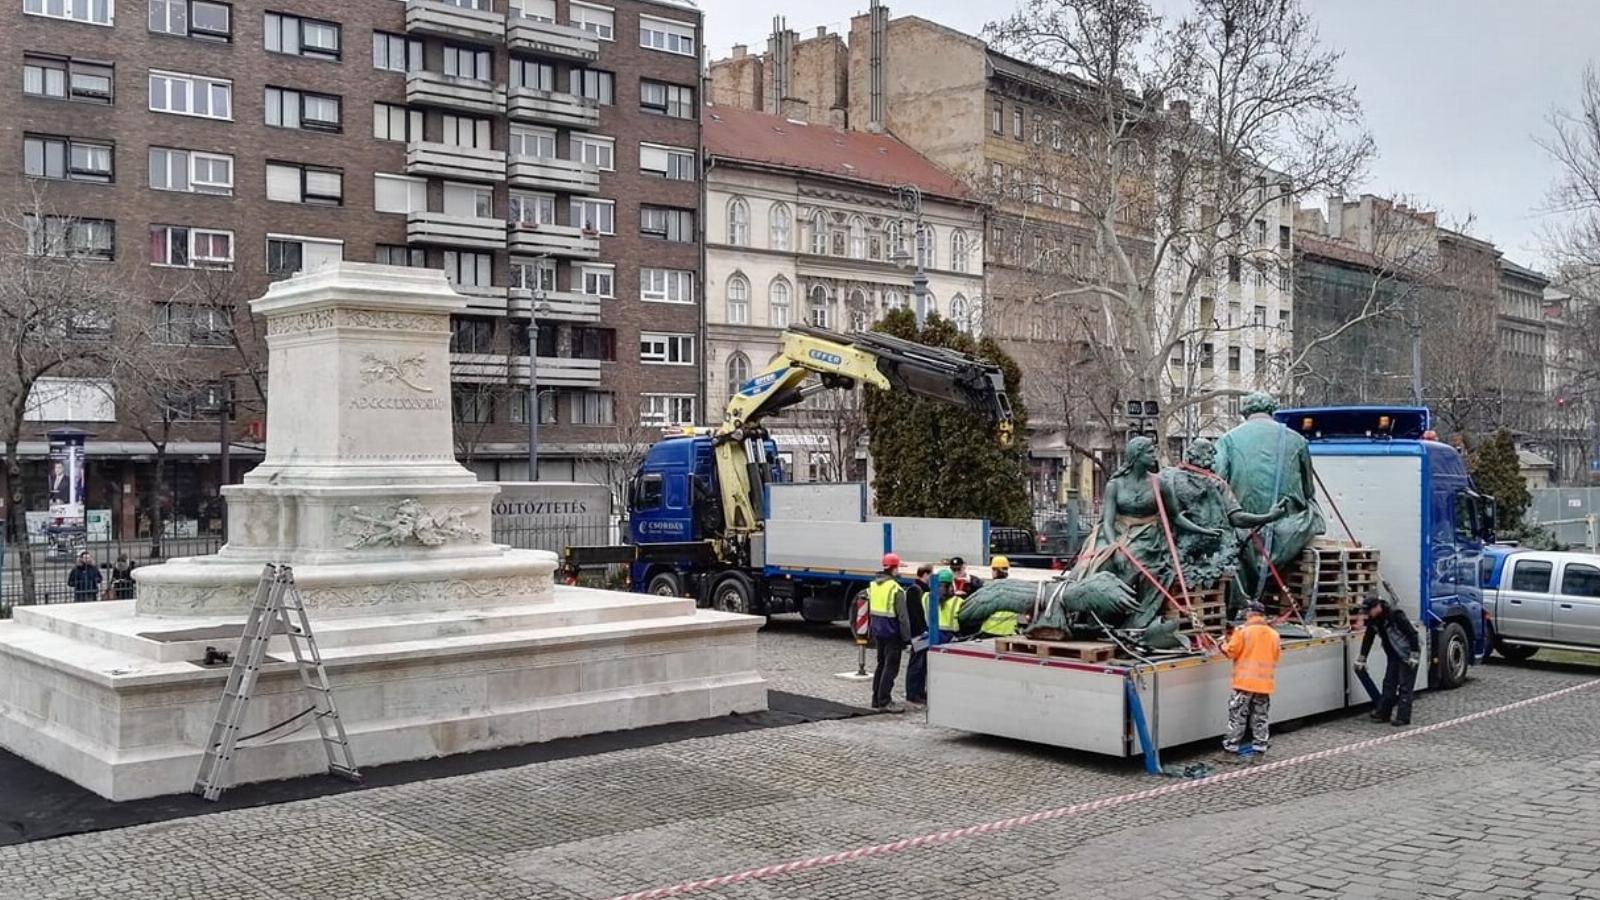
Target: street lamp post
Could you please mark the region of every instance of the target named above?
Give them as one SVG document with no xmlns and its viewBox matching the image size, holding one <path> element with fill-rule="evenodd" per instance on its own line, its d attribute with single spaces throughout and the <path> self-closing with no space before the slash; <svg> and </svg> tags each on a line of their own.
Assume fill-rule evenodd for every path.
<svg viewBox="0 0 1600 900">
<path fill-rule="evenodd" d="M 917 250 L 914 254 L 906 249 L 903 228 L 900 234 L 901 246 L 892 248 L 890 259 L 899 266 L 915 261 L 912 282 L 914 311 L 919 329 L 925 326 L 929 312 L 928 305 L 927 276 L 924 262 L 926 257 L 921 244 L 924 233 L 921 190 L 914 185 L 905 184 L 892 187 L 902 211 L 911 214 L 913 226 L 912 241 Z"/>
<path fill-rule="evenodd" d="M 526 392 L 525 413 L 528 430 L 528 481 L 539 482 L 539 401 L 538 378 L 538 314 L 547 310 L 546 296 L 542 286 L 537 286 L 532 293 L 528 331 L 529 353 L 529 378 Z"/>
</svg>

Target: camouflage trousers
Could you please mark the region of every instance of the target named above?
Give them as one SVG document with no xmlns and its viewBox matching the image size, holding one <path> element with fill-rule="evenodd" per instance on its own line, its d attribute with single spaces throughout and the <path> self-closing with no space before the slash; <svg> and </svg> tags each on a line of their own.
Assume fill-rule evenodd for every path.
<svg viewBox="0 0 1600 900">
<path fill-rule="evenodd" d="M 1266 751 L 1269 743 L 1269 725 L 1270 695 L 1233 690 L 1228 707 L 1228 730 L 1222 747 L 1229 752 L 1238 752 L 1242 747 L 1251 746 L 1258 752 Z"/>
</svg>

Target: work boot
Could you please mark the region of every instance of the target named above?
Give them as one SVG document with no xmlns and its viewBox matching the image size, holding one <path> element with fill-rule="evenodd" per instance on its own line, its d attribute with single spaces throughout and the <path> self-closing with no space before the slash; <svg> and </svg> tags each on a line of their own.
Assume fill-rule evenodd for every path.
<svg viewBox="0 0 1600 900">
<path fill-rule="evenodd" d="M 1389 712 L 1386 710 L 1375 709 L 1369 713 L 1368 718 L 1376 722 L 1385 722 L 1389 720 Z"/>
<path fill-rule="evenodd" d="M 1409 718 L 1403 718 L 1397 717 L 1392 720 L 1391 724 L 1396 727 L 1405 727 L 1411 725 Z"/>
<path fill-rule="evenodd" d="M 878 708 L 878 711 L 884 713 L 892 713 L 897 714 L 906 712 L 905 707 L 898 703 L 892 702 L 882 707 Z"/>
</svg>

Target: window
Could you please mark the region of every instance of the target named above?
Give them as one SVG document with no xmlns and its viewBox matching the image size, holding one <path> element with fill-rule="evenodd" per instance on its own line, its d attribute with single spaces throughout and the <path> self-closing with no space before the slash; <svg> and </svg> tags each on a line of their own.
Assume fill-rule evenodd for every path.
<svg viewBox="0 0 1600 900">
<path fill-rule="evenodd" d="M 691 24 L 645 16 L 640 16 L 640 46 L 646 48 L 693 57 L 697 55 L 696 44 L 696 28 Z"/>
<path fill-rule="evenodd" d="M 452 412 L 454 421 L 465 424 L 493 424 L 494 415 L 494 394 L 484 386 L 470 387 L 459 386 L 452 389 Z"/>
<path fill-rule="evenodd" d="M 585 264 L 577 268 L 576 273 L 577 282 L 574 286 L 579 292 L 586 295 L 609 299 L 614 297 L 615 268 L 611 265 Z"/>
<path fill-rule="evenodd" d="M 1291 248 L 1292 236 L 1292 231 L 1290 226 L 1286 225 L 1280 225 L 1278 230 L 1279 234 L 1278 245 L 1280 249 L 1286 250 Z"/>
<path fill-rule="evenodd" d="M 690 87 L 647 80 L 640 80 L 640 110 L 682 119 L 694 119 L 696 114 L 694 95 L 694 89 Z"/>
<path fill-rule="evenodd" d="M 489 253 L 458 251 L 444 251 L 443 256 L 445 273 L 450 283 L 457 287 L 474 287 L 487 288 L 492 286 L 492 267 L 493 255 Z"/>
<path fill-rule="evenodd" d="M 373 135 L 375 139 L 401 142 L 420 141 L 424 139 L 424 113 L 420 110 L 413 110 L 403 106 L 384 103 L 375 103 L 373 117 Z"/>
<path fill-rule="evenodd" d="M 509 135 L 509 155 L 516 157 L 527 157 L 543 159 L 553 159 L 557 158 L 556 135 L 554 131 L 528 128 L 520 126 L 512 126 Z"/>
<path fill-rule="evenodd" d="M 791 296 L 791 291 L 789 283 L 781 277 L 773 279 L 769 287 L 769 325 L 778 328 L 787 328 L 790 322 Z"/>
<path fill-rule="evenodd" d="M 234 259 L 232 231 L 191 228 L 186 226 L 152 225 L 149 230 L 148 248 L 151 266 L 186 268 L 231 268 Z"/>
<path fill-rule="evenodd" d="M 597 360 L 605 362 L 615 361 L 616 357 L 615 331 L 613 329 L 584 326 L 575 326 L 570 329 L 571 339 L 571 358 Z M 545 345 L 544 330 L 541 326 L 541 343 L 540 356 L 554 356 L 554 336 L 552 331 L 549 353 L 542 349 Z"/>
<path fill-rule="evenodd" d="M 1590 598 L 1600 598 L 1600 569 L 1587 565 L 1568 563 L 1563 570 L 1561 586 L 1561 594 L 1567 596 Z"/>
<path fill-rule="evenodd" d="M 553 64 L 513 57 L 510 61 L 510 85 L 515 88 L 525 88 L 548 92 L 556 91 L 556 71 Z"/>
<path fill-rule="evenodd" d="M 195 421 L 220 419 L 223 408 L 223 389 L 221 383 L 213 382 L 201 385 L 193 386 L 170 383 L 160 385 L 160 395 L 156 401 L 161 415 L 171 421 Z"/>
<path fill-rule="evenodd" d="M 26 14 L 107 26 L 114 26 L 115 0 L 24 0 L 23 9 Z"/>
<path fill-rule="evenodd" d="M 269 126 L 330 132 L 342 131 L 341 100 L 338 96 L 305 92 L 268 86 L 265 90 L 265 124 Z"/>
<path fill-rule="evenodd" d="M 557 290 L 557 262 L 552 259 L 539 259 L 532 262 L 521 262 L 513 261 L 510 267 L 511 287 L 522 290 L 551 292 Z"/>
<path fill-rule="evenodd" d="M 575 133 L 570 136 L 573 161 L 581 162 L 596 166 L 602 171 L 614 171 L 614 139 L 592 135 Z"/>
<path fill-rule="evenodd" d="M 592 100 L 602 105 L 612 105 L 614 101 L 614 77 L 612 72 L 575 67 L 569 71 L 569 93 Z"/>
<path fill-rule="evenodd" d="M 420 71 L 423 67 L 423 41 L 402 35 L 374 30 L 372 37 L 372 47 L 373 65 L 375 69 L 398 72 L 409 72 Z"/>
<path fill-rule="evenodd" d="M 572 198 L 570 207 L 571 223 L 580 227 L 584 230 L 604 235 L 615 235 L 615 206 L 614 201 Z"/>
<path fill-rule="evenodd" d="M 27 135 L 24 139 L 24 174 L 29 177 L 104 183 L 113 182 L 114 146 L 108 143 L 87 141 L 64 138 Z"/>
<path fill-rule="evenodd" d="M 514 224 L 533 225 L 556 224 L 556 199 L 554 195 L 519 192 L 512 192 L 509 197 L 508 221 Z"/>
<path fill-rule="evenodd" d="M 528 389 L 518 388 L 510 392 L 507 403 L 510 422 L 514 424 L 527 424 Z M 545 389 L 538 392 L 540 424 L 559 424 L 557 391 Z"/>
<path fill-rule="evenodd" d="M 340 58 L 340 26 L 333 22 L 277 13 L 267 12 L 264 21 L 264 43 L 266 51 L 336 61 Z"/>
<path fill-rule="evenodd" d="M 443 70 L 445 75 L 453 77 L 481 81 L 493 81 L 493 55 L 490 51 L 453 45 L 444 45 L 443 50 Z"/>
<path fill-rule="evenodd" d="M 1258 380 L 1267 374 L 1267 364 L 1266 351 L 1263 349 L 1255 349 L 1253 352 L 1253 370 Z"/>
<path fill-rule="evenodd" d="M 578 391 L 571 394 L 570 406 L 573 424 L 582 425 L 615 425 L 614 396 L 611 392 L 595 391 Z"/>
<path fill-rule="evenodd" d="M 594 34 L 600 39 L 609 41 L 614 40 L 614 13 L 611 8 L 586 4 L 573 1 L 569 7 L 569 23 Z"/>
<path fill-rule="evenodd" d="M 1024 136 L 1024 111 L 1020 108 L 1014 108 L 1012 115 L 1012 134 L 1013 138 L 1020 141 Z"/>
<path fill-rule="evenodd" d="M 640 336 L 640 362 L 647 363 L 677 365 L 693 365 L 695 360 L 694 335 L 643 332 Z"/>
<path fill-rule="evenodd" d="M 465 148 L 480 149 L 491 149 L 492 123 L 490 119 L 460 114 L 446 113 L 441 118 L 441 142 L 448 145 Z"/>
<path fill-rule="evenodd" d="M 152 340 L 158 344 L 209 347 L 228 347 L 233 345 L 231 309 L 224 307 L 178 303 L 162 303 L 155 305 Z"/>
<path fill-rule="evenodd" d="M 1238 283 L 1241 278 L 1242 265 L 1239 256 L 1229 255 L 1226 262 L 1229 282 Z"/>
<path fill-rule="evenodd" d="M 375 262 L 379 264 L 406 267 L 427 268 L 425 249 L 415 248 L 399 245 L 377 244 L 375 254 Z"/>
<path fill-rule="evenodd" d="M 1231 372 L 1238 372 L 1242 371 L 1241 348 L 1231 346 L 1228 350 L 1228 370 Z"/>
<path fill-rule="evenodd" d="M 741 352 L 734 352 L 729 358 L 726 367 L 726 372 L 728 392 L 730 398 L 737 393 L 740 389 L 751 378 L 751 364 L 748 356 Z"/>
<path fill-rule="evenodd" d="M 769 249 L 778 250 L 789 250 L 792 231 L 792 215 L 787 205 L 780 203 L 773 203 L 769 209 Z"/>
<path fill-rule="evenodd" d="M 233 195 L 233 156 L 171 148 L 151 147 L 149 151 L 149 168 L 150 188 L 158 190 L 226 195 Z"/>
<path fill-rule="evenodd" d="M 1520 560 L 1514 564 L 1513 573 L 1509 590 L 1545 594 L 1550 593 L 1553 571 L 1553 564 L 1546 561 Z"/>
<path fill-rule="evenodd" d="M 957 294 L 952 297 L 950 307 L 950 318 L 958 331 L 966 333 L 971 332 L 971 312 L 969 302 L 962 294 Z"/>
<path fill-rule="evenodd" d="M 865 221 L 859 216 L 852 216 L 848 225 L 848 255 L 854 259 L 867 259 L 867 238 Z"/>
<path fill-rule="evenodd" d="M 268 200 L 313 205 L 342 206 L 342 170 L 287 163 L 268 163 L 266 167 L 267 194 Z"/>
<path fill-rule="evenodd" d="M 746 325 L 750 323 L 750 286 L 748 280 L 741 274 L 736 273 L 727 280 L 727 323 L 738 325 Z"/>
<path fill-rule="evenodd" d="M 149 75 L 149 108 L 153 111 L 182 115 L 218 119 L 232 119 L 231 99 L 232 85 L 231 81 L 203 76 L 163 72 L 152 70 Z"/>
<path fill-rule="evenodd" d="M 1207 369 L 1213 369 L 1215 361 L 1213 344 L 1208 343 L 1204 343 L 1201 347 L 1200 367 Z"/>
<path fill-rule="evenodd" d="M 556 11 L 555 0 L 510 0 L 510 15 L 552 22 L 556 22 Z"/>
<path fill-rule="evenodd" d="M 826 255 L 828 251 L 829 237 L 828 216 L 824 211 L 818 210 L 813 213 L 810 222 L 810 237 L 811 253 L 818 255 Z"/>
<path fill-rule="evenodd" d="M 24 54 L 24 93 L 28 95 L 106 104 L 113 102 L 113 65 L 34 54 Z"/>
<path fill-rule="evenodd" d="M 1261 305 L 1254 305 L 1253 312 L 1252 324 L 1259 327 L 1264 327 L 1266 323 L 1266 307 Z"/>
<path fill-rule="evenodd" d="M 231 42 L 231 6 L 226 3 L 207 0 L 149 0 L 149 31 L 198 39 Z"/>
<path fill-rule="evenodd" d="M 821 328 L 830 328 L 832 320 L 830 296 L 826 287 L 819 284 L 812 288 L 810 296 L 809 323 L 813 326 Z"/>
<path fill-rule="evenodd" d="M 269 234 L 267 242 L 267 267 L 269 274 L 279 278 L 303 272 L 315 271 L 343 258 L 343 241 Z"/>
<path fill-rule="evenodd" d="M 24 214 L 27 255 L 34 256 L 112 260 L 114 256 L 115 223 L 110 220 Z"/>
<path fill-rule="evenodd" d="M 640 422 L 642 426 L 658 427 L 695 424 L 695 399 L 694 395 L 674 394 L 646 394 L 641 396 L 640 412 Z M 641 482 L 641 508 L 645 507 L 645 491 L 649 486 Z M 655 485 L 659 494 L 659 484 Z"/>
<path fill-rule="evenodd" d="M 994 135 L 1003 135 L 1004 129 L 1004 110 L 1002 101 L 996 100 L 991 111 L 991 130 Z"/>
<path fill-rule="evenodd" d="M 640 207 L 642 235 L 676 242 L 685 242 L 694 243 L 696 239 L 694 211 L 672 208 L 645 205 Z"/>
<path fill-rule="evenodd" d="M 748 204 L 742 197 L 734 197 L 728 203 L 728 230 L 727 239 L 729 244 L 733 246 L 748 246 L 750 239 L 750 212 Z"/>
<path fill-rule="evenodd" d="M 696 181 L 697 157 L 695 151 L 681 148 L 640 143 L 640 170 L 642 174 L 652 175 L 671 180 Z M 748 208 L 746 214 L 748 219 Z"/>
<path fill-rule="evenodd" d="M 491 187 L 484 185 L 445 182 L 442 189 L 443 211 L 444 215 L 466 218 L 490 219 L 494 217 L 494 193 Z"/>
<path fill-rule="evenodd" d="M 374 208 L 377 212 L 398 213 L 422 212 L 427 210 L 427 182 L 425 178 L 415 178 L 396 175 L 374 174 Z"/>
<path fill-rule="evenodd" d="M 688 304 L 696 301 L 694 289 L 695 275 L 694 271 L 657 268 L 640 268 L 641 299 L 645 301 Z"/>
<path fill-rule="evenodd" d="M 924 224 L 918 226 L 916 232 L 916 264 L 930 270 L 935 268 L 937 263 L 936 251 L 937 247 L 936 233 L 933 226 Z"/>
<path fill-rule="evenodd" d="M 494 352 L 494 330 L 495 320 L 487 318 L 463 317 L 452 317 L 451 322 L 450 352 L 457 353 L 485 354 Z"/>
<path fill-rule="evenodd" d="M 964 231 L 956 230 L 952 232 L 950 241 L 951 249 L 950 266 L 953 271 L 961 273 L 967 272 L 969 263 L 968 256 L 968 238 Z"/>
</svg>

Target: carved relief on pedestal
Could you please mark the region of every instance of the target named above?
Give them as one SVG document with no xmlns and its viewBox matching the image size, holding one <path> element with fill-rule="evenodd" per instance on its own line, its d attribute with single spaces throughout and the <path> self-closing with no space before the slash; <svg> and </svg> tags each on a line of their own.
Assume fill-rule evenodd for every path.
<svg viewBox="0 0 1600 900">
<path fill-rule="evenodd" d="M 353 506 L 338 515 L 336 526 L 338 533 L 354 538 L 345 548 L 353 550 L 368 547 L 400 547 L 412 545 L 434 548 L 449 543 L 476 543 L 485 540 L 482 532 L 467 525 L 465 519 L 477 514 L 479 510 L 450 508 L 441 512 L 434 512 L 413 498 L 407 498 L 374 514 L 363 512 L 361 506 Z"/>
</svg>

